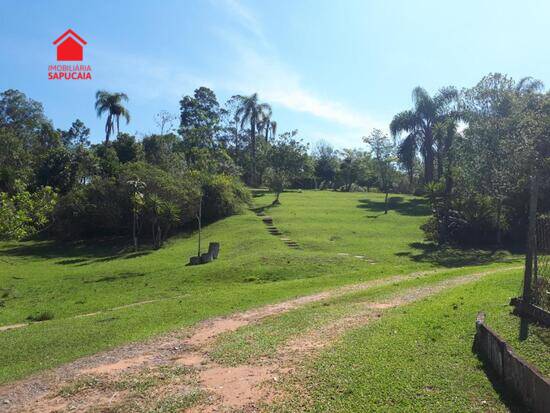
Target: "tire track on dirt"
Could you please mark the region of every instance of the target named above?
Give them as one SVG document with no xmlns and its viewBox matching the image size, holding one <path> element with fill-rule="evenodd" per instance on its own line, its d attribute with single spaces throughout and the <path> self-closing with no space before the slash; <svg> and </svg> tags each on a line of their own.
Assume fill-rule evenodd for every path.
<svg viewBox="0 0 550 413">
<path fill-rule="evenodd" d="M 341 296 L 358 291 L 449 271 L 444 269 L 392 276 L 312 294 L 227 316 L 210 319 L 199 323 L 193 328 L 176 331 L 145 342 L 126 345 L 113 350 L 80 359 L 76 361 L 13 384 L 0 387 L 0 402 L 7 412 L 32 411 L 46 412 L 63 410 L 70 405 L 71 400 L 61 400 L 57 393 L 60 388 L 80 377 L 94 375 L 107 376 L 114 380 L 121 374 L 162 365 L 176 365 L 198 368 L 202 386 L 214 395 L 213 404 L 201 408 L 241 407 L 255 404 L 258 396 L 256 389 L 257 385 L 272 378 L 273 374 L 284 374 L 283 361 L 292 348 L 301 346 L 308 347 L 303 343 L 290 344 L 288 348 L 283 346 L 278 358 L 279 362 L 272 366 L 240 366 L 228 371 L 226 367 L 207 362 L 208 345 L 219 335 L 259 321 L 266 317 L 290 311 L 302 307 L 307 304 Z M 457 276 L 444 281 L 442 285 L 453 285 L 453 278 L 458 283 L 474 280 L 490 274 L 516 269 L 522 267 L 504 267 L 464 276 Z M 97 406 L 97 402 L 106 398 L 104 394 L 94 394 L 90 400 L 81 400 L 76 407 L 79 411 L 83 411 L 85 406 Z M 345 323 L 336 323 L 333 331 L 337 331 L 336 325 L 354 325 L 347 319 Z M 118 398 L 115 393 L 109 398 L 110 402 Z M 392 305 L 381 302 L 376 305 Z M 304 352 L 296 351 L 297 356 Z M 233 394 L 230 398 L 228 391 Z"/>
<path fill-rule="evenodd" d="M 331 345 L 346 332 L 366 325 L 373 320 L 382 317 L 387 310 L 403 306 L 429 297 L 457 286 L 477 281 L 487 275 L 503 271 L 499 270 L 476 273 L 456 277 L 425 286 L 412 288 L 378 301 L 366 301 L 360 310 L 350 316 L 346 316 L 289 341 L 280 347 L 274 356 L 261 359 L 254 363 L 235 366 L 222 366 L 214 363 L 206 364 L 199 373 L 201 385 L 211 394 L 210 404 L 193 407 L 189 412 L 220 412 L 233 409 L 248 411 L 260 411 L 262 406 L 280 396 L 273 386 L 283 377 L 296 369 L 304 359 L 312 357 L 320 350 Z"/>
</svg>

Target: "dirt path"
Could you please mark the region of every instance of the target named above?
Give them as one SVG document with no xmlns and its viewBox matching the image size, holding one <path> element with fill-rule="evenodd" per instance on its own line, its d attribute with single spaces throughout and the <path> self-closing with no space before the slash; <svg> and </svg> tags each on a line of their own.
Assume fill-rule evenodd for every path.
<svg viewBox="0 0 550 413">
<path fill-rule="evenodd" d="M 195 412 L 225 412 L 228 408 L 240 411 L 261 411 L 263 406 L 268 404 L 279 396 L 276 389 L 276 383 L 283 377 L 296 369 L 305 358 L 310 358 L 318 351 L 332 344 L 347 331 L 367 324 L 372 320 L 382 317 L 385 310 L 405 305 L 417 301 L 453 287 L 476 281 L 482 277 L 498 271 L 488 271 L 445 280 L 431 285 L 406 290 L 383 300 L 365 302 L 363 308 L 353 314 L 313 330 L 291 340 L 279 348 L 275 356 L 259 360 L 253 364 L 240 365 L 235 367 L 221 366 L 204 360 L 200 374 L 200 384 L 213 395 L 207 404 L 196 406 L 190 411 Z"/>
<path fill-rule="evenodd" d="M 290 342 L 282 347 L 274 360 L 266 360 L 263 364 L 228 367 L 217 365 L 208 359 L 209 346 L 218 335 L 261 320 L 266 317 L 296 309 L 309 303 L 316 302 L 358 291 L 420 277 L 425 277 L 442 271 L 433 271 L 394 276 L 339 288 L 274 304 L 224 317 L 207 320 L 198 324 L 195 328 L 174 332 L 143 343 L 130 344 L 117 349 L 81 359 L 61 367 L 0 388 L 0 411 L 23 412 L 86 411 L 92 407 L 104 406 L 98 411 L 109 411 L 108 406 L 115 406 L 119 403 L 138 403 L 136 409 L 127 411 L 146 411 L 151 408 L 149 402 L 157 402 L 164 397 L 178 395 L 180 408 L 186 407 L 187 400 L 195 400 L 202 395 L 202 404 L 193 411 L 215 412 L 238 408 L 254 411 L 258 402 L 270 397 L 269 386 L 258 386 L 262 383 L 277 382 L 280 376 L 287 373 L 306 353 L 325 346 L 347 329 L 364 324 L 384 310 L 415 301 L 456 285 L 474 281 L 488 274 L 510 270 L 519 267 L 508 267 L 453 278 L 422 288 L 410 289 L 387 300 L 366 303 L 362 311 Z M 159 378 L 153 386 L 141 385 L 138 401 L 128 399 L 129 392 L 124 383 L 151 383 L 151 378 Z M 168 374 L 166 368 L 180 373 Z"/>
</svg>

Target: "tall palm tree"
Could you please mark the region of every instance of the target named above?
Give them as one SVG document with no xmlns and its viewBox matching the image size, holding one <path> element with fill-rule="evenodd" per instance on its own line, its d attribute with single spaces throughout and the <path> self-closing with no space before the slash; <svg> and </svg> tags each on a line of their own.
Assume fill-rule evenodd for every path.
<svg viewBox="0 0 550 413">
<path fill-rule="evenodd" d="M 404 167 L 407 172 L 409 179 L 409 184 L 412 188 L 414 177 L 414 168 L 417 150 L 417 139 L 414 132 L 410 133 L 407 136 L 400 144 L 397 151 L 397 156 L 399 161 Z"/>
<path fill-rule="evenodd" d="M 265 137 L 265 141 L 268 142 L 270 134 L 273 139 L 276 133 L 277 127 L 277 122 L 272 120 L 272 111 L 268 104 L 268 106 L 261 114 L 261 120 L 259 120 L 257 127 L 259 133 L 263 133 Z"/>
<path fill-rule="evenodd" d="M 277 128 L 277 123 L 276 121 L 272 121 L 268 119 L 262 126 L 263 130 L 265 134 L 265 139 L 267 143 L 269 141 L 269 137 L 274 138 L 276 134 Z"/>
<path fill-rule="evenodd" d="M 106 133 L 105 144 L 108 144 L 111 135 L 114 131 L 116 126 L 117 135 L 119 132 L 119 124 L 121 115 L 125 119 L 127 124 L 129 123 L 130 119 L 129 111 L 124 107 L 123 102 L 128 102 L 128 96 L 124 93 L 113 93 L 103 90 L 96 91 L 96 98 L 95 107 L 98 117 L 101 117 L 104 113 L 108 114 L 106 119 L 105 132 Z"/>
<path fill-rule="evenodd" d="M 268 117 L 270 117 L 271 111 L 270 105 L 263 103 L 259 103 L 257 92 L 249 96 L 240 96 L 240 104 L 236 114 L 240 119 L 242 129 L 248 122 L 250 125 L 250 143 L 252 163 L 251 172 L 251 184 L 256 186 L 256 133 L 260 130 L 259 125 Z"/>
<path fill-rule="evenodd" d="M 412 93 L 413 105 L 413 109 L 404 111 L 395 115 L 390 125 L 390 130 L 394 138 L 402 132 L 408 133 L 407 137 L 402 144 L 408 146 L 409 151 L 413 147 L 419 150 L 424 160 L 424 178 L 426 183 L 430 183 L 434 181 L 434 138 L 433 129 L 436 124 L 445 120 L 450 116 L 457 115 L 457 112 L 451 107 L 452 103 L 457 101 L 458 93 L 456 89 L 452 87 L 442 88 L 434 97 L 430 97 L 426 90 L 420 87 L 416 87 Z"/>
</svg>

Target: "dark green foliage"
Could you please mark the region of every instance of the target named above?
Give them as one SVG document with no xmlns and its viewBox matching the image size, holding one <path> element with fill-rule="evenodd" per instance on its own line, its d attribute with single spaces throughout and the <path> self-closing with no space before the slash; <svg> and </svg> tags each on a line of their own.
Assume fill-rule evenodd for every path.
<svg viewBox="0 0 550 413">
<path fill-rule="evenodd" d="M 205 220 L 212 221 L 230 215 L 239 211 L 243 203 L 249 201 L 248 191 L 236 178 L 223 175 L 206 175 L 200 178 L 196 172 L 181 173 L 176 175 L 144 162 L 132 162 L 120 166 L 117 176 L 106 178 L 97 177 L 85 185 L 78 185 L 69 193 L 61 198 L 55 212 L 55 222 L 52 232 L 58 237 L 69 239 L 123 235 L 132 234 L 133 215 L 132 190 L 131 182 L 138 180 L 143 183 L 143 206 L 139 212 L 139 224 L 138 233 L 152 241 L 159 248 L 166 237 L 194 221 L 199 199 L 202 191 L 204 195 L 203 207 Z"/>
<path fill-rule="evenodd" d="M 35 322 L 38 322 L 50 320 L 54 318 L 54 314 L 52 312 L 48 311 L 44 311 L 39 313 L 28 315 L 27 320 Z"/>
<path fill-rule="evenodd" d="M 315 163 L 314 168 L 315 176 L 322 182 L 334 182 L 338 169 L 338 158 L 337 153 L 332 146 L 327 143 L 321 141 L 314 147 L 312 155 Z"/>
<path fill-rule="evenodd" d="M 0 95 L 0 205 L 0 216 L 4 217 L 0 231 L 3 238 L 25 238 L 45 229 L 56 238 L 74 239 L 133 235 L 136 249 L 138 236 L 152 240 L 155 247 L 159 247 L 170 234 L 183 229 L 194 221 L 200 198 L 204 195 L 205 220 L 212 221 L 239 211 L 243 203 L 249 202 L 249 194 L 237 177 L 240 170 L 226 150 L 227 141 L 221 139 L 221 111 L 214 92 L 204 87 L 196 90 L 193 97 L 184 97 L 181 102 L 181 137 L 172 133 L 146 136 L 140 143 L 133 135 L 119 132 L 119 121 L 121 117 L 129 121 L 129 112 L 123 105 L 129 98 L 123 93 L 97 92 L 95 106 L 98 116 L 106 115 L 105 143 L 89 146 L 90 130 L 78 118 L 67 131 L 56 129 L 44 115 L 42 105 L 16 90 L 7 90 Z M 139 182 L 141 187 L 138 204 L 133 183 Z M 40 204 L 46 190 L 49 195 L 44 203 L 49 209 Z M 50 213 L 54 206 L 53 220 L 49 221 Z M 116 133 L 118 138 L 111 142 L 111 136 Z"/>
<path fill-rule="evenodd" d="M 130 222 L 129 213 L 130 208 L 129 199 L 126 199 L 124 189 L 118 185 L 118 181 L 114 178 L 98 178 L 85 185 L 79 185 L 66 195 L 60 198 L 54 216 L 55 224 L 50 232 L 58 238 L 65 239 L 75 239 L 92 237 L 122 235 L 126 229 L 126 221 Z"/>
<path fill-rule="evenodd" d="M 207 148 L 209 149 L 213 147 L 216 134 L 220 127 L 220 108 L 216 97 L 213 91 L 205 87 L 201 87 L 195 90 L 193 97 L 189 96 L 185 96 L 180 102 L 180 125 L 179 132 L 183 139 L 183 145 L 186 152 L 193 148 Z"/>
<path fill-rule="evenodd" d="M 57 195 L 49 185 L 31 193 L 25 189 L 24 183 L 16 179 L 13 193 L 0 192 L 0 239 L 13 239 L 18 240 L 30 237 L 36 234 L 47 226 L 49 219 L 56 204 L 57 199 Z"/>
<path fill-rule="evenodd" d="M 53 147 L 52 143 L 59 142 L 59 137 L 43 113 L 43 108 L 40 103 L 28 98 L 22 93 L 17 90 L 10 89 L 0 93 L 0 191 L 10 192 L 15 189 L 15 181 L 18 179 L 24 182 L 31 182 L 33 177 L 32 163 L 35 157 L 43 154 L 43 151 Z"/>
<path fill-rule="evenodd" d="M 75 120 L 68 131 L 60 131 L 62 143 L 65 146 L 71 148 L 82 146 L 86 147 L 90 145 L 89 136 L 90 138 L 90 129 L 86 127 L 84 123 L 79 119 Z"/>
<path fill-rule="evenodd" d="M 94 153 L 98 161 L 99 175 L 103 177 L 109 177 L 116 176 L 120 170 L 121 166 L 117 153 L 115 149 L 112 145 L 100 144 L 93 147 Z"/>
<path fill-rule="evenodd" d="M 175 166 L 181 166 L 182 156 L 180 156 L 182 149 L 182 142 L 181 138 L 174 134 L 158 135 L 153 134 L 145 137 L 142 142 L 145 159 L 148 163 L 155 165 L 167 170 Z"/>
<path fill-rule="evenodd" d="M 468 121 L 467 126 L 462 133 L 457 133 L 455 122 L 450 118 L 433 126 L 434 138 L 437 148 L 436 156 L 439 181 L 427 187 L 427 194 L 432 206 L 433 218 L 424 228 L 429 238 L 441 244 L 448 243 L 483 245 L 499 245 L 505 242 L 525 242 L 529 176 L 538 175 L 541 183 L 539 212 L 549 211 L 550 205 L 548 186 L 550 171 L 550 94 L 541 92 L 541 84 L 531 79 L 524 79 L 518 82 L 505 75 L 495 73 L 484 77 L 475 87 L 463 91 L 460 97 L 460 117 Z"/>
<path fill-rule="evenodd" d="M 36 184 L 39 186 L 49 186 L 57 189 L 58 192 L 62 194 L 66 193 L 74 186 L 77 176 L 77 170 L 78 166 L 74 154 L 61 145 L 50 149 L 38 158 L 36 170 Z"/>
<path fill-rule="evenodd" d="M 137 142 L 135 136 L 130 135 L 126 133 L 120 133 L 117 138 L 113 143 L 114 148 L 120 163 L 136 162 L 142 160 L 144 156 L 143 153 L 143 147 L 141 143 Z"/>
<path fill-rule="evenodd" d="M 207 221 L 214 221 L 223 217 L 231 215 L 240 212 L 243 206 L 251 203 L 251 198 L 250 193 L 243 183 L 233 177 L 225 175 L 215 175 L 208 178 L 203 185 L 203 205 L 202 216 Z"/>
<path fill-rule="evenodd" d="M 288 187 L 293 177 L 304 176 L 306 172 L 307 164 L 307 147 L 299 140 L 295 138 L 297 131 L 280 135 L 271 147 L 268 153 L 269 165 L 267 172 L 267 182 L 269 187 L 276 195 L 275 203 L 279 203 L 279 197 L 283 190 Z"/>
</svg>

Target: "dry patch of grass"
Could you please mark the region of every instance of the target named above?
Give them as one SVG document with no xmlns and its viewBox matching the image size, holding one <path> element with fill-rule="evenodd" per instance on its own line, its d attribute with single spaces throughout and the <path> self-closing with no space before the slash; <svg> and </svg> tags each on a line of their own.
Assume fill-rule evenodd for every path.
<svg viewBox="0 0 550 413">
<path fill-rule="evenodd" d="M 106 374 L 81 376 L 60 388 L 52 399 L 65 410 L 75 409 L 87 412 L 117 413 L 176 412 L 194 405 L 205 400 L 206 392 L 199 387 L 196 370 L 183 366 L 174 366 L 163 365 L 152 368 L 147 368 L 114 376 Z"/>
</svg>

